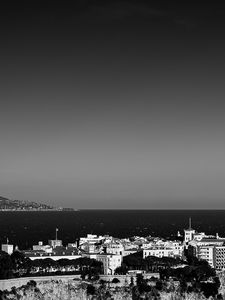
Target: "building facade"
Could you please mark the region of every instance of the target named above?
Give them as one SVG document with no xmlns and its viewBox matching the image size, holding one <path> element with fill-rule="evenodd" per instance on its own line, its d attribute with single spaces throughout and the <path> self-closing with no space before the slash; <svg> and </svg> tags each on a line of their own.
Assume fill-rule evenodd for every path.
<svg viewBox="0 0 225 300">
<path fill-rule="evenodd" d="M 10 244 L 2 244 L 1 246 L 1 250 L 9 254 L 10 256 L 12 254 L 14 250 L 14 246 Z"/>
<path fill-rule="evenodd" d="M 201 246 L 197 247 L 197 258 L 201 260 L 206 260 L 211 267 L 214 268 L 215 266 L 215 246 L 210 245 L 208 246 Z"/>
<path fill-rule="evenodd" d="M 144 249 L 143 250 L 143 258 L 145 258 L 149 256 L 153 256 L 161 258 L 164 257 L 174 257 L 174 254 L 173 249 L 169 248 L 160 248 L 152 247 L 154 248 Z"/>
</svg>

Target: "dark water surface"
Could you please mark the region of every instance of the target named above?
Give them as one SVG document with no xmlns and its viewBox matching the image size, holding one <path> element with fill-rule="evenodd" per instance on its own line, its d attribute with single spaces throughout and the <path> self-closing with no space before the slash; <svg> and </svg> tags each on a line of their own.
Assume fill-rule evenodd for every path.
<svg viewBox="0 0 225 300">
<path fill-rule="evenodd" d="M 59 228 L 58 234 L 58 238 L 63 240 L 63 243 L 73 242 L 79 237 L 84 236 L 88 233 L 99 234 L 108 234 L 117 237 L 128 237 L 136 235 L 145 236 L 149 235 L 166 237 L 175 236 L 178 230 L 183 233 L 183 229 L 188 227 L 188 219 L 192 216 L 192 227 L 199 231 L 204 231 L 209 234 L 219 233 L 221 236 L 225 236 L 225 210 L 81 210 L 79 211 L 55 212 L 0 212 L 0 243 L 5 243 L 8 236 L 10 242 L 22 249 L 28 248 L 40 241 L 47 242 L 48 239 L 54 239 L 55 235 L 55 227 Z"/>
</svg>

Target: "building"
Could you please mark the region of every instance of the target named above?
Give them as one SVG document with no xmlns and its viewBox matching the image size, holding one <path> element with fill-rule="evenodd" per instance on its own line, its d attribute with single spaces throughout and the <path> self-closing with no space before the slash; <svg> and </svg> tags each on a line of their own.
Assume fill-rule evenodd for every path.
<svg viewBox="0 0 225 300">
<path fill-rule="evenodd" d="M 159 247 L 154 247 L 147 249 L 143 249 L 143 258 L 145 258 L 149 256 L 153 256 L 161 258 L 164 257 L 174 257 L 174 254 L 173 249 L 169 248 Z"/>
<path fill-rule="evenodd" d="M 122 255 L 111 254 L 103 253 L 96 254 L 88 253 L 84 253 L 83 252 L 82 257 L 88 257 L 92 259 L 96 259 L 98 261 L 102 262 L 104 275 L 114 275 L 116 268 L 120 267 L 122 263 Z"/>
<path fill-rule="evenodd" d="M 217 246 L 221 246 L 225 243 L 225 239 L 223 238 L 218 238 L 220 239 L 214 238 L 203 238 L 200 242 L 199 240 L 197 244 L 202 246 L 211 245 Z"/>
<path fill-rule="evenodd" d="M 34 251 L 42 250 L 47 253 L 52 253 L 53 249 L 54 248 L 49 245 L 43 245 L 43 243 L 44 242 L 40 241 L 39 240 L 38 245 L 33 245 L 33 247 L 32 247 Z"/>
<path fill-rule="evenodd" d="M 216 236 L 212 235 L 206 235 L 205 232 L 198 232 L 191 227 L 191 218 L 189 218 L 189 228 L 184 230 L 184 244 L 186 248 L 190 245 L 190 242 L 198 242 L 203 244 L 201 245 L 208 245 L 209 241 L 218 245 L 224 242 L 225 240 L 224 238 L 219 237 L 219 236 L 217 233 Z"/>
<path fill-rule="evenodd" d="M 167 248 L 171 249 L 173 250 L 173 254 L 175 257 L 179 257 L 182 258 L 184 254 L 184 244 L 183 246 L 182 242 L 178 241 L 167 241 L 164 243 L 164 247 Z"/>
<path fill-rule="evenodd" d="M 60 247 L 62 246 L 62 240 L 54 239 L 56 240 L 48 240 L 48 242 L 49 246 L 53 248 Z"/>
<path fill-rule="evenodd" d="M 62 240 L 59 240 L 58 237 L 58 233 L 59 229 L 57 227 L 55 230 L 55 239 L 49 240 L 48 241 L 48 245 L 52 247 L 53 248 L 60 247 L 64 246 L 62 244 Z"/>
<path fill-rule="evenodd" d="M 79 241 L 79 245 L 82 245 L 84 243 L 91 243 L 93 244 L 100 243 L 104 241 L 106 237 L 102 236 L 99 236 L 91 234 L 87 234 L 87 237 L 81 237 Z"/>
<path fill-rule="evenodd" d="M 13 245 L 6 243 L 8 244 L 2 244 L 1 246 L 1 250 L 9 254 L 10 255 L 13 253 L 14 247 Z"/>
<path fill-rule="evenodd" d="M 101 261 L 103 264 L 104 274 L 107 275 L 113 275 L 115 272 L 116 268 L 120 267 L 122 263 L 122 257 L 121 255 L 111 254 L 98 254 L 96 258 L 96 260 Z"/>
<path fill-rule="evenodd" d="M 103 248 L 105 253 L 111 254 L 122 255 L 123 257 L 124 253 L 124 247 L 120 242 L 116 241 L 111 241 L 111 242 L 103 244 Z"/>
<path fill-rule="evenodd" d="M 197 248 L 196 255 L 198 259 L 202 260 L 206 260 L 211 267 L 214 268 L 215 266 L 215 246 L 210 245 L 208 246 L 198 246 Z"/>
<path fill-rule="evenodd" d="M 199 232 L 201 233 L 195 232 L 193 236 L 193 239 L 199 241 L 203 239 L 203 238 L 207 238 L 207 237 L 204 232 Z"/>
<path fill-rule="evenodd" d="M 61 259 L 65 259 L 74 260 L 81 257 L 81 253 L 77 249 L 64 247 L 55 247 L 51 253 L 48 253 L 43 250 L 33 250 L 23 251 L 23 252 L 27 258 L 28 257 L 32 260 L 40 259 L 44 259 L 49 258 L 56 261 Z"/>
<path fill-rule="evenodd" d="M 155 239 L 148 244 L 151 246 L 147 247 L 147 244 L 143 244 L 143 248 L 142 246 L 143 252 L 143 256 L 144 258 L 148 256 L 165 257 L 178 257 L 182 258 L 184 253 L 184 246 L 181 241 L 175 241 L 159 239 Z"/>
<path fill-rule="evenodd" d="M 196 232 L 195 230 L 191 228 L 191 218 L 189 218 L 189 228 L 184 230 L 184 243 L 187 244 L 188 242 L 193 240 L 194 239 L 194 235 Z"/>
<path fill-rule="evenodd" d="M 88 253 L 99 253 L 101 252 L 101 248 L 98 244 L 85 242 L 86 243 L 82 243 L 79 248 L 82 251 Z"/>
<path fill-rule="evenodd" d="M 123 251 L 123 256 L 126 256 L 131 255 L 138 252 L 138 249 L 134 248 L 130 248 Z"/>
<path fill-rule="evenodd" d="M 154 245 L 156 244 L 153 242 L 145 242 L 147 243 L 143 243 L 141 247 L 142 249 L 146 249 L 150 248 Z"/>
<path fill-rule="evenodd" d="M 224 270 L 225 268 L 225 246 L 216 246 L 214 249 L 215 253 L 214 262 L 214 267 L 218 270 Z"/>
<path fill-rule="evenodd" d="M 201 260 L 206 260 L 211 267 L 216 269 L 217 270 L 221 270 L 225 269 L 225 246 L 223 245 L 218 245 L 215 243 L 216 244 L 204 245 L 198 245 L 195 247 L 191 246 L 191 247 L 196 250 L 193 252 L 196 257 Z"/>
</svg>

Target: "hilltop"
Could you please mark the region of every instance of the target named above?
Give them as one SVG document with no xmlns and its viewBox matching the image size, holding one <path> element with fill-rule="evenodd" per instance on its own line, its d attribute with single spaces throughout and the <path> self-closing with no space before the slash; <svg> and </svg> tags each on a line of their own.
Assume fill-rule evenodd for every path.
<svg viewBox="0 0 225 300">
<path fill-rule="evenodd" d="M 13 200 L 0 196 L 0 210 L 3 211 L 31 211 L 54 210 L 63 210 L 63 208 L 55 208 L 51 206 L 46 204 L 22 200 Z"/>
</svg>

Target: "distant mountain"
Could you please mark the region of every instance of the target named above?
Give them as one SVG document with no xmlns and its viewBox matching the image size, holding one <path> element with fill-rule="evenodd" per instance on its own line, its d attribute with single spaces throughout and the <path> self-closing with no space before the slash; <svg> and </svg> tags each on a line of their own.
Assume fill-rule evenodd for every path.
<svg viewBox="0 0 225 300">
<path fill-rule="evenodd" d="M 4 197 L 0 196 L 0 201 L 8 200 L 10 200 Z"/>
<path fill-rule="evenodd" d="M 58 210 L 50 205 L 27 201 L 21 200 L 13 200 L 0 196 L 0 210 Z"/>
</svg>

